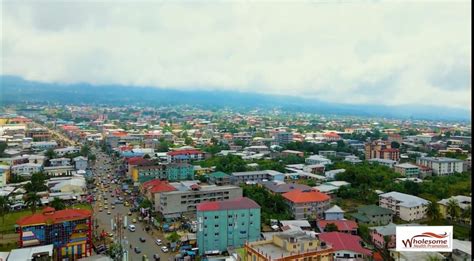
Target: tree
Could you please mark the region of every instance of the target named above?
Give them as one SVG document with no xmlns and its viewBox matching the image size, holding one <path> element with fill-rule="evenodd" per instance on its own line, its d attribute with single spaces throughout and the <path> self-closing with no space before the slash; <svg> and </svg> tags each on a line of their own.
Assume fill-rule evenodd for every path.
<svg viewBox="0 0 474 261">
<path fill-rule="evenodd" d="M 36 211 L 37 206 L 41 204 L 40 196 L 38 196 L 36 192 L 29 192 L 24 200 L 26 205 L 27 206 L 31 208 L 33 215 Z"/>
<path fill-rule="evenodd" d="M 471 215 L 472 217 L 471 209 L 472 211 L 471 205 L 468 205 L 466 209 L 462 210 L 461 217 L 466 220 L 471 220 Z"/>
<path fill-rule="evenodd" d="M 4 156 L 3 155 L 3 153 L 7 147 L 7 143 L 2 141 L 1 143 L 0 141 L 0 157 Z"/>
<path fill-rule="evenodd" d="M 431 200 L 427 207 L 426 212 L 427 217 L 431 219 L 432 220 L 438 220 L 440 217 L 440 212 L 437 203 Z"/>
<path fill-rule="evenodd" d="M 88 160 L 94 162 L 92 161 L 96 161 L 96 155 L 94 154 L 89 154 L 88 156 Z"/>
<path fill-rule="evenodd" d="M 84 145 L 84 147 L 83 145 L 80 151 L 80 154 L 85 157 L 87 157 L 90 153 L 90 147 L 88 145 Z"/>
<path fill-rule="evenodd" d="M 151 208 L 152 206 L 152 202 L 150 200 L 146 199 L 144 199 L 144 200 L 140 202 L 139 207 L 142 208 Z"/>
<path fill-rule="evenodd" d="M 455 221 L 459 218 L 460 214 L 460 209 L 459 205 L 457 201 L 453 199 L 450 199 L 447 203 L 447 212 L 450 218 L 454 221 Z"/>
<path fill-rule="evenodd" d="M 391 147 L 395 149 L 396 149 L 400 148 L 400 144 L 398 142 L 394 141 L 391 142 Z"/>
<path fill-rule="evenodd" d="M 9 202 L 10 204 L 8 197 L 0 196 L 0 212 L 2 219 L 2 225 L 4 222 L 4 217 L 6 212 L 8 212 L 9 208 Z"/>
<path fill-rule="evenodd" d="M 185 140 L 185 144 L 188 145 L 192 145 L 193 143 L 193 139 L 190 137 L 186 137 Z"/>
<path fill-rule="evenodd" d="M 51 207 L 55 208 L 57 210 L 62 210 L 66 208 L 66 206 L 63 200 L 57 197 L 55 197 L 51 203 L 50 202 Z"/>
<path fill-rule="evenodd" d="M 36 173 L 32 174 L 30 181 L 24 185 L 24 189 L 28 192 L 37 192 L 49 190 L 45 183 L 46 181 L 46 175 L 40 172 L 38 173 Z"/>
<path fill-rule="evenodd" d="M 143 157 L 143 159 L 150 159 L 151 158 L 149 154 L 145 154 Z"/>
<path fill-rule="evenodd" d="M 181 238 L 177 232 L 175 231 L 171 233 L 167 238 L 170 242 L 176 242 L 180 241 L 180 237 Z"/>
<path fill-rule="evenodd" d="M 337 231 L 335 232 L 339 231 L 337 225 L 333 223 L 329 223 L 329 225 L 328 223 L 324 229 L 325 232 L 332 232 Z"/>
<path fill-rule="evenodd" d="M 48 149 L 45 153 L 45 155 L 48 159 L 52 159 L 56 157 L 57 157 L 57 156 L 56 152 L 52 149 Z"/>
</svg>

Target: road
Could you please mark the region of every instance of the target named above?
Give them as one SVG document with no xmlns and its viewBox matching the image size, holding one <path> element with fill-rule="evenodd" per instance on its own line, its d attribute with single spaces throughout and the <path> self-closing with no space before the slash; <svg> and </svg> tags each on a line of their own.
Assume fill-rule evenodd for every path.
<svg viewBox="0 0 474 261">
<path fill-rule="evenodd" d="M 108 200 L 97 201 L 93 204 L 94 212 L 94 218 L 99 226 L 97 230 L 99 233 L 103 230 L 107 232 L 114 232 L 114 240 L 119 240 L 116 237 L 116 233 L 111 230 L 111 219 L 118 215 L 127 216 L 128 224 L 132 224 L 132 219 L 136 218 L 138 223 L 133 223 L 136 227 L 136 231 L 132 232 L 127 229 L 123 229 L 124 241 L 124 245 L 129 251 L 129 260 L 142 260 L 142 256 L 145 255 L 151 260 L 153 260 L 153 255 L 158 254 L 161 260 L 175 260 L 172 258 L 175 254 L 169 252 L 167 253 L 163 253 L 155 242 L 157 238 L 161 239 L 165 244 L 166 241 L 161 233 L 156 230 L 153 231 L 154 236 L 144 230 L 145 225 L 139 222 L 135 213 L 131 216 L 127 215 L 129 211 L 129 207 L 126 207 L 122 204 L 117 204 L 114 209 L 111 209 L 112 203 L 116 198 L 111 196 L 109 189 L 105 189 L 104 192 L 95 193 L 95 196 L 105 195 Z M 93 170 L 96 181 L 105 180 L 109 180 L 106 176 L 115 172 L 114 167 L 112 166 L 110 157 L 98 150 L 97 151 L 94 147 L 93 152 L 98 156 Z M 103 211 L 99 211 L 99 201 L 104 205 L 105 201 L 107 201 L 108 209 L 103 209 Z M 141 254 L 136 254 L 133 250 L 137 246 L 141 250 Z M 118 186 L 114 184 L 109 184 L 113 192 Z M 139 237 L 145 238 L 146 242 L 140 242 Z M 111 214 L 106 213 L 110 209 Z M 110 172 L 106 169 L 112 169 Z M 132 249 L 129 248 L 131 243 Z"/>
</svg>

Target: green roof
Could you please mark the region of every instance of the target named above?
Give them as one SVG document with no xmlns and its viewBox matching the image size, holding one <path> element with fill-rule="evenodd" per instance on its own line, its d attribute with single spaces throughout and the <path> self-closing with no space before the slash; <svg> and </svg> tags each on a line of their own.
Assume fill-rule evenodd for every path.
<svg viewBox="0 0 474 261">
<path fill-rule="evenodd" d="M 214 172 L 209 174 L 209 177 L 216 178 L 224 178 L 229 176 L 229 175 L 223 172 L 219 171 L 218 172 Z"/>
<path fill-rule="evenodd" d="M 392 210 L 380 207 L 381 206 L 371 205 L 364 205 L 366 206 L 362 206 L 358 207 L 358 213 L 362 213 L 368 216 L 377 215 L 389 214 L 393 214 Z"/>
<path fill-rule="evenodd" d="M 351 213 L 353 214 L 349 214 L 358 221 L 365 223 L 366 223 L 370 222 L 369 218 L 365 215 L 360 213 Z"/>
</svg>

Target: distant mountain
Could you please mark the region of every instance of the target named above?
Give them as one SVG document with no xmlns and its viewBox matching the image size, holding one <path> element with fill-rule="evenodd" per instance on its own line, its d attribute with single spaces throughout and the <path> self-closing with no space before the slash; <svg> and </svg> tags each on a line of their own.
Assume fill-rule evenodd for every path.
<svg viewBox="0 0 474 261">
<path fill-rule="evenodd" d="M 167 89 L 151 87 L 136 87 L 117 85 L 93 85 L 85 83 L 69 84 L 47 83 L 28 81 L 16 76 L 0 76 L 0 105 L 27 102 L 47 102 L 65 104 L 99 104 L 122 105 L 174 105 L 183 104 L 218 107 L 251 108 L 273 108 L 277 107 L 289 111 L 309 112 L 321 114 L 368 116 L 438 120 L 455 120 L 470 121 L 470 110 L 417 105 L 397 106 L 373 105 L 354 105 L 330 103 L 318 100 L 293 97 L 229 91 L 198 91 Z"/>
</svg>

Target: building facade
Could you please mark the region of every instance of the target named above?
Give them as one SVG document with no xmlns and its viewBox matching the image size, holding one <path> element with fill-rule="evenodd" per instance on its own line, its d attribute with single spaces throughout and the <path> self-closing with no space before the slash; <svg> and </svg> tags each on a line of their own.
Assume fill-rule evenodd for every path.
<svg viewBox="0 0 474 261">
<path fill-rule="evenodd" d="M 463 161 L 461 160 L 449 158 L 441 157 L 419 157 L 421 158 L 417 158 L 417 164 L 431 168 L 432 170 L 433 175 L 450 175 L 455 173 L 459 173 L 463 172 Z"/>
<path fill-rule="evenodd" d="M 403 176 L 410 177 L 419 177 L 420 175 L 420 169 L 418 166 L 408 163 L 402 163 L 404 164 L 399 164 L 394 166 L 394 171 L 403 175 Z"/>
<path fill-rule="evenodd" d="M 217 251 L 221 252 L 226 251 L 228 247 L 237 248 L 243 247 L 246 242 L 252 242 L 260 239 L 260 206 L 252 200 L 248 198 L 236 198 L 236 199 L 220 201 L 200 203 L 197 207 L 197 219 L 198 223 L 197 238 L 197 242 L 200 255 Z"/>
<path fill-rule="evenodd" d="M 379 140 L 375 141 L 369 142 L 365 144 L 365 156 L 366 160 L 372 159 L 375 158 L 384 159 L 388 159 L 396 161 L 400 161 L 400 153 L 399 149 L 391 148 L 391 144 L 388 142 L 387 142 Z"/>
<path fill-rule="evenodd" d="M 408 221 L 412 221 L 422 219 L 426 216 L 426 209 L 429 203 L 427 200 L 411 195 L 398 192 L 388 192 L 390 193 L 379 194 L 379 203 L 380 207 L 386 208 L 392 210 L 396 216 L 403 220 Z"/>
<path fill-rule="evenodd" d="M 330 198 L 329 196 L 325 194 L 315 190 L 302 190 L 296 189 L 289 192 L 282 194 L 283 197 L 289 205 L 292 212 L 295 220 L 312 219 L 319 219 L 323 217 L 324 211 L 329 208 Z"/>
</svg>

